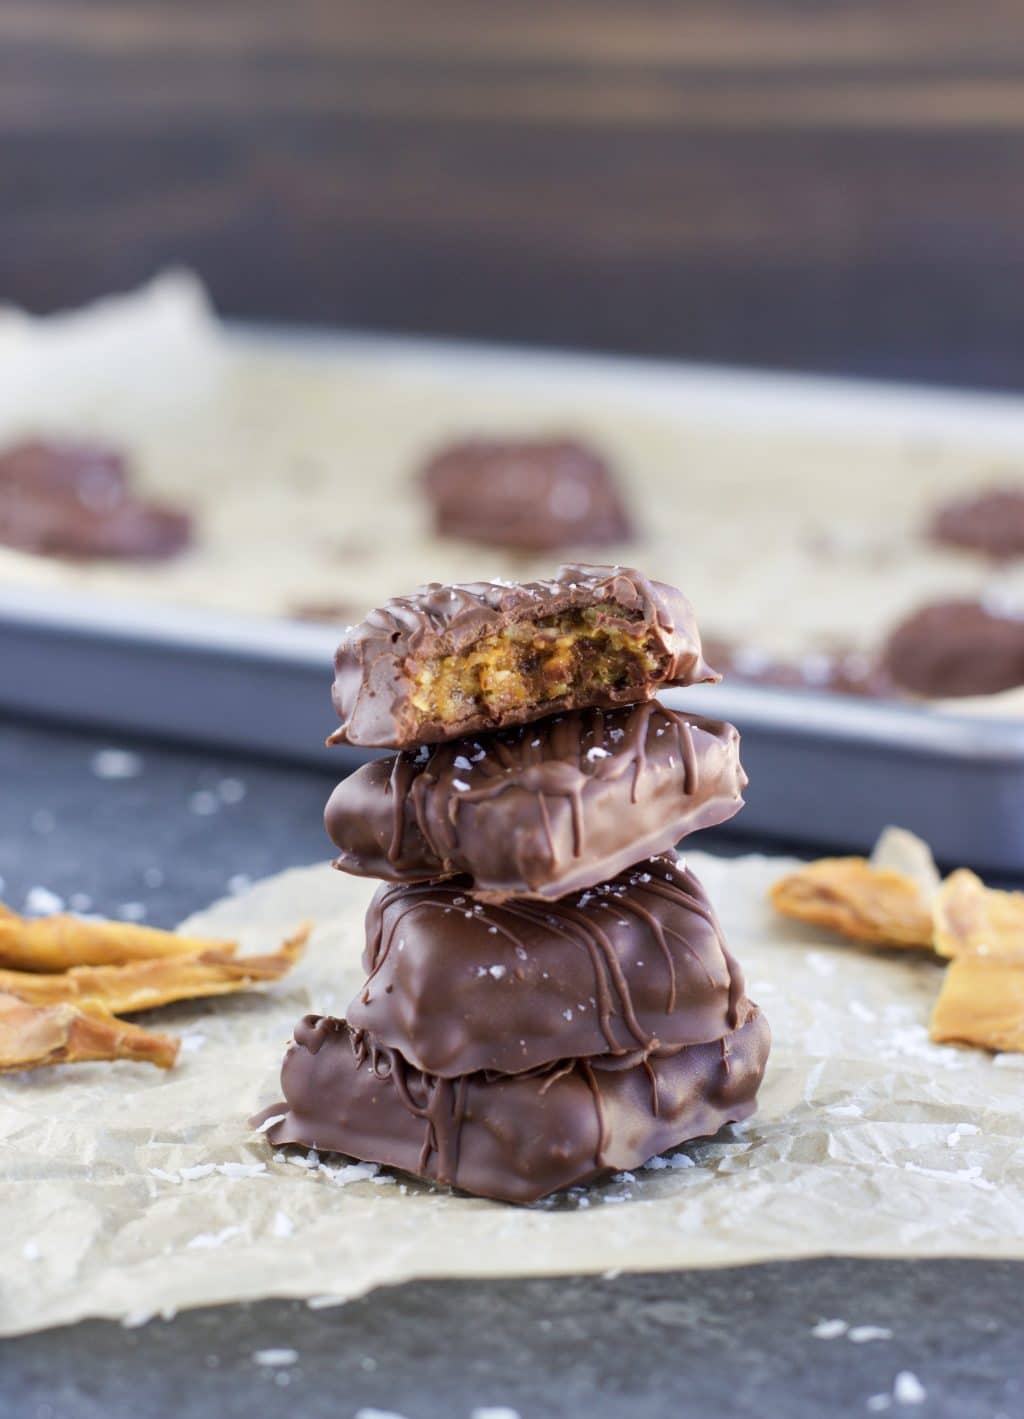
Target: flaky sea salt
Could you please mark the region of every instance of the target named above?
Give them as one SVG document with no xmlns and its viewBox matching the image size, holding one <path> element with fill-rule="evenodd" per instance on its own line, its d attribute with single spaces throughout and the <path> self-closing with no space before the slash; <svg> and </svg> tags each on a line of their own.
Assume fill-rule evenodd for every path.
<svg viewBox="0 0 1024 1419">
<path fill-rule="evenodd" d="M 268 1117 L 260 1124 L 256 1127 L 255 1131 L 259 1133 L 265 1133 L 276 1124 L 284 1120 L 288 1116 L 284 1113 L 279 1114 L 274 1114 Z"/>
<path fill-rule="evenodd" d="M 195 1181 L 212 1175 L 215 1170 L 215 1165 L 211 1163 L 187 1166 L 179 1169 L 180 1177 L 186 1181 Z"/>
<path fill-rule="evenodd" d="M 816 1323 L 811 1332 L 815 1338 L 830 1340 L 842 1337 L 847 1333 L 848 1323 L 841 1319 L 824 1319 Z"/>
<path fill-rule="evenodd" d="M 905 1405 L 918 1405 L 924 1403 L 927 1397 L 927 1392 L 925 1387 L 913 1372 L 904 1370 L 898 1373 L 895 1379 L 893 1387 L 893 1397 L 898 1404 Z"/>
<path fill-rule="evenodd" d="M 243 1232 L 242 1227 L 235 1225 L 229 1225 L 217 1232 L 196 1234 L 187 1244 L 187 1249 L 211 1249 L 219 1247 L 229 1240 Z"/>
<path fill-rule="evenodd" d="M 32 886 L 25 897 L 25 912 L 30 915 L 50 915 L 60 912 L 65 905 L 64 899 L 54 892 L 42 886 Z"/>
<path fill-rule="evenodd" d="M 256 1365 L 272 1367 L 289 1366 L 295 1364 L 299 1358 L 298 1352 L 290 1348 L 281 1347 L 260 1350 L 253 1353 L 252 1360 Z"/>
<path fill-rule="evenodd" d="M 506 1406 L 483 1406 L 474 1408 L 471 1412 L 470 1419 L 521 1419 L 518 1411 Z"/>
<path fill-rule="evenodd" d="M 107 780 L 123 780 L 138 776 L 143 770 L 143 761 L 140 755 L 128 750 L 113 748 L 107 748 L 94 753 L 90 760 L 90 769 L 95 776 Z"/>
<path fill-rule="evenodd" d="M 862 1325 L 849 1328 L 847 1339 L 853 1343 L 860 1344 L 878 1341 L 886 1341 L 892 1338 L 893 1333 L 889 1328 L 870 1325 Z"/>
<path fill-rule="evenodd" d="M 335 1186 L 343 1187 L 353 1183 L 374 1179 L 380 1171 L 380 1166 L 375 1163 L 356 1163 L 342 1166 L 336 1169 L 322 1168 L 321 1170 Z"/>
<path fill-rule="evenodd" d="M 215 1165 L 215 1169 L 218 1174 L 231 1178 L 250 1178 L 266 1174 L 266 1163 L 258 1162 L 249 1164 L 231 1161 Z"/>
<path fill-rule="evenodd" d="M 294 1230 L 294 1225 L 290 1217 L 279 1209 L 274 1216 L 271 1227 L 271 1233 L 276 1238 L 287 1238 L 291 1236 Z"/>
</svg>

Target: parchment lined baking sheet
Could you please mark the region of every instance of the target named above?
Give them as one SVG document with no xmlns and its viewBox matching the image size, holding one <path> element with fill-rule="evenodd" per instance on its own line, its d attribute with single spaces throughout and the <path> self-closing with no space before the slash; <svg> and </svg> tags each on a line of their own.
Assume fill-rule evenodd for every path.
<svg viewBox="0 0 1024 1419">
<path fill-rule="evenodd" d="M 639 527 L 636 543 L 600 551 L 601 560 L 625 560 L 682 587 L 695 603 L 704 632 L 791 656 L 842 643 L 869 647 L 910 608 L 936 598 L 981 594 L 1024 605 L 1024 567 L 996 569 L 970 554 L 937 549 L 920 534 L 935 501 L 1024 471 L 1024 401 L 805 379 L 410 341 L 262 337 L 226 331 L 213 317 L 196 282 L 182 274 L 72 316 L 40 321 L 0 311 L 0 442 L 40 429 L 108 439 L 131 453 L 144 484 L 194 509 L 200 538 L 191 554 L 160 567 L 72 566 L 0 549 L 0 584 L 46 584 L 200 607 L 279 615 L 309 604 L 337 603 L 342 622 L 418 582 L 550 573 L 553 561 L 434 537 L 414 476 L 427 451 L 466 432 L 570 430 L 596 440 L 618 467 Z M 980 708 L 1017 711 L 1019 696 L 989 698 Z"/>
<path fill-rule="evenodd" d="M 926 1026 L 942 968 L 931 961 L 859 951 L 773 917 L 763 901 L 767 884 L 790 865 L 785 859 L 718 860 L 696 852 L 688 856 L 707 886 L 776 1038 L 758 1113 L 745 1127 L 688 1147 L 664 1163 L 535 1208 L 521 1209 L 456 1196 L 326 1155 L 316 1169 L 299 1150 L 277 1157 L 244 1123 L 250 1112 L 276 1098 L 278 1062 L 295 1018 L 311 1009 L 340 1012 L 358 986 L 363 910 L 373 885 L 342 877 L 323 865 L 287 872 L 189 919 L 195 931 L 239 935 L 247 949 L 266 948 L 307 915 L 319 922 L 309 955 L 291 978 L 268 994 L 161 1011 L 160 1024 L 185 1035 L 180 1065 L 168 1076 L 134 1064 L 68 1066 L 0 1080 L 0 1211 L 8 1233 L 0 1282 L 0 1333 L 18 1333 L 97 1314 L 135 1320 L 185 1307 L 273 1295 L 343 1299 L 413 1277 L 522 1275 L 702 1267 L 823 1254 L 1024 1258 L 1024 1059 L 930 1045 Z"/>
</svg>

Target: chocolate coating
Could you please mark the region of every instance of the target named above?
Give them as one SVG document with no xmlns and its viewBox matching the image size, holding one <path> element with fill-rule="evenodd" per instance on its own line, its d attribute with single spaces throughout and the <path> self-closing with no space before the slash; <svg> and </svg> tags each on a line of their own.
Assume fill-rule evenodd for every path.
<svg viewBox="0 0 1024 1419">
<path fill-rule="evenodd" d="M 953 500 L 938 509 L 930 526 L 930 535 L 936 542 L 980 552 L 996 561 L 1024 556 L 1024 487 L 988 489 L 973 496 Z"/>
<path fill-rule="evenodd" d="M 422 486 L 433 507 L 435 527 L 439 533 L 482 543 L 536 551 L 555 551 L 571 547 L 600 546 L 629 539 L 631 529 L 626 510 L 608 464 L 596 451 L 575 440 L 563 437 L 525 440 L 474 439 L 458 442 L 439 451 L 427 464 L 421 475 Z"/>
<path fill-rule="evenodd" d="M 432 582 L 410 596 L 392 599 L 348 632 L 337 649 L 332 699 L 342 723 L 329 742 L 398 749 L 453 739 L 588 706 L 612 706 L 651 699 L 661 686 L 682 686 L 718 678 L 704 662 L 692 606 L 680 592 L 628 568 L 569 564 L 560 568 L 554 579 L 523 584 L 479 583 L 451 587 Z M 609 632 L 643 632 L 657 652 L 657 666 L 642 678 L 589 687 L 495 711 L 479 701 L 467 703 L 456 719 L 427 717 L 414 706 L 415 677 L 425 662 L 462 653 L 517 624 L 553 618 L 572 612 L 593 612 L 598 629 Z"/>
<path fill-rule="evenodd" d="M 518 897 L 557 898 L 604 881 L 642 858 L 670 850 L 685 834 L 725 821 L 740 809 L 746 777 L 739 760 L 739 735 L 731 725 L 683 715 L 652 701 L 615 710 L 581 710 L 476 740 L 462 740 L 367 763 L 336 786 L 324 813 L 327 832 L 342 852 L 334 866 L 355 874 L 408 883 L 465 873 L 476 896 L 491 900 Z"/>
<path fill-rule="evenodd" d="M 0 543 L 29 552 L 83 558 L 159 559 L 179 553 L 190 541 L 191 524 L 187 514 L 154 503 L 139 501 L 131 492 L 123 457 L 115 451 L 85 445 L 34 441 L 17 445 L 0 455 Z"/>
<path fill-rule="evenodd" d="M 411 1068 L 398 1054 L 335 1018 L 308 1016 L 299 1023 L 281 1071 L 285 1101 L 264 1111 L 253 1124 L 282 1112 L 286 1117 L 266 1130 L 273 1146 L 292 1143 L 345 1153 L 500 1201 L 527 1204 L 566 1187 L 595 1180 L 608 1172 L 634 1168 L 653 1156 L 751 1115 L 767 1059 L 771 1035 L 754 1005 L 740 1028 L 716 1042 L 653 1054 L 561 1062 L 544 1071 L 510 1076 L 480 1073 L 444 1080 Z"/>
<path fill-rule="evenodd" d="M 737 1027 L 746 1008 L 742 971 L 728 951 L 715 915 L 697 878 L 672 856 L 643 862 L 603 886 L 554 903 L 519 901 L 483 906 L 467 895 L 464 883 L 453 882 L 379 888 L 368 910 L 363 964 L 370 978 L 346 1012 L 347 1020 L 428 1073 L 449 1077 L 485 1070 L 516 1074 L 561 1059 L 709 1042 Z"/>
<path fill-rule="evenodd" d="M 1024 685 L 1024 618 L 998 614 L 976 601 L 948 601 L 924 607 L 895 628 L 886 642 L 882 655 L 882 670 L 898 688 L 926 698 L 946 698 L 992 694 Z"/>
</svg>

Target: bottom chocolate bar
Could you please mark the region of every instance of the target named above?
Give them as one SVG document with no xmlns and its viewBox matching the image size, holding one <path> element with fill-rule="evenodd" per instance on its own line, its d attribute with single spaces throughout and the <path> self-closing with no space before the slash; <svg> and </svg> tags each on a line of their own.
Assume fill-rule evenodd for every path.
<svg viewBox="0 0 1024 1419">
<path fill-rule="evenodd" d="M 712 1135 L 727 1123 L 752 1114 L 770 1046 L 769 1026 L 750 1002 L 738 1029 L 711 1043 L 629 1056 L 602 1056 L 562 1062 L 523 1075 L 478 1073 L 447 1080 L 412 1069 L 398 1053 L 336 1018 L 309 1015 L 298 1024 L 281 1072 L 285 1102 L 265 1110 L 253 1123 L 283 1114 L 266 1132 L 272 1145 L 299 1144 L 379 1163 L 491 1199 L 527 1204 L 568 1186 L 590 1182 L 610 1172 L 635 1168 L 651 1157 L 691 1139 Z"/>
</svg>

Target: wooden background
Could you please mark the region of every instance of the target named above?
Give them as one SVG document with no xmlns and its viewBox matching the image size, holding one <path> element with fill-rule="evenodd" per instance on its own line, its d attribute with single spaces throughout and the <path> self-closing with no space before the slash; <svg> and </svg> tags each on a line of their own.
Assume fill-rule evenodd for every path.
<svg viewBox="0 0 1024 1419">
<path fill-rule="evenodd" d="M 226 313 L 972 382 L 1024 386 L 1024 4 L 956 0 L 247 0 L 0 0 L 0 296 L 42 311 L 135 283 L 170 261 L 196 266 Z"/>
</svg>

